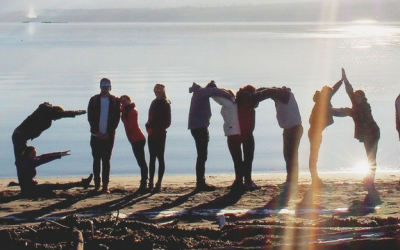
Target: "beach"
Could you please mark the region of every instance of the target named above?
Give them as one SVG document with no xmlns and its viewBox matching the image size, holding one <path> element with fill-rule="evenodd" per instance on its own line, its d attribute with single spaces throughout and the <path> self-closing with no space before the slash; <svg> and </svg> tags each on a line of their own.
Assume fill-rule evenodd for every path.
<svg viewBox="0 0 400 250">
<path fill-rule="evenodd" d="M 0 215 L 1 229 L 7 230 L 23 226 L 36 226 L 51 221 L 61 220 L 73 216 L 82 220 L 91 220 L 95 218 L 107 218 L 111 220 L 136 221 L 160 226 L 166 223 L 170 226 L 181 227 L 192 230 L 206 230 L 219 231 L 231 225 L 250 227 L 278 226 L 283 227 L 294 226 L 303 228 L 314 227 L 321 227 L 325 230 L 340 231 L 335 240 L 346 238 L 344 234 L 351 228 L 352 235 L 359 230 L 361 238 L 383 239 L 389 225 L 392 237 L 396 243 L 400 211 L 399 171 L 377 172 L 375 183 L 380 197 L 369 197 L 361 182 L 363 175 L 355 172 L 331 173 L 321 173 L 320 176 L 324 183 L 321 188 L 312 191 L 310 174 L 300 173 L 298 190 L 289 195 L 283 191 L 281 184 L 285 181 L 286 174 L 258 174 L 253 176 L 254 182 L 261 188 L 241 194 L 234 194 L 226 187 L 232 184 L 234 175 L 206 175 L 207 182 L 217 187 L 216 191 L 199 193 L 193 192 L 195 185 L 195 175 L 166 175 L 164 179 L 161 193 L 135 194 L 139 184 L 139 176 L 110 177 L 110 194 L 93 192 L 93 184 L 86 190 L 80 187 L 62 191 L 56 191 L 47 195 L 28 199 L 19 196 L 19 186 L 7 186 L 17 178 L 0 178 Z M 74 177 L 37 179 L 39 183 L 64 183 L 80 180 Z M 239 238 L 243 242 L 244 236 Z"/>
</svg>

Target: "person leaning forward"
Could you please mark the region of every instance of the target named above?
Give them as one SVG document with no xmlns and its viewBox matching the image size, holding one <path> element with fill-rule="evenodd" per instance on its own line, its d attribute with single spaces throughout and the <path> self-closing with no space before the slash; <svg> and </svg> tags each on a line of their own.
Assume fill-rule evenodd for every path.
<svg viewBox="0 0 400 250">
<path fill-rule="evenodd" d="M 26 149 L 28 140 L 32 140 L 40 136 L 43 131 L 47 130 L 51 126 L 53 121 L 68 117 L 72 118 L 78 115 L 86 114 L 86 110 L 74 110 L 68 111 L 64 110 L 61 106 L 54 106 L 48 102 L 44 102 L 16 128 L 13 133 L 12 138 L 14 149 L 14 154 L 16 159 L 20 157 L 23 151 Z"/>
<path fill-rule="evenodd" d="M 104 77 L 100 82 L 101 93 L 93 96 L 92 96 L 89 102 L 87 111 L 88 115 L 88 121 L 90 125 L 91 138 L 90 143 L 92 149 L 93 163 L 93 170 L 95 186 L 95 191 L 100 190 L 100 172 L 101 168 L 100 164 L 102 163 L 102 185 L 103 183 L 102 191 L 108 193 L 109 193 L 108 187 L 110 171 L 110 161 L 114 144 L 115 132 L 120 120 L 120 107 L 119 100 L 114 96 L 110 94 L 111 88 L 111 81 Z"/>
</svg>

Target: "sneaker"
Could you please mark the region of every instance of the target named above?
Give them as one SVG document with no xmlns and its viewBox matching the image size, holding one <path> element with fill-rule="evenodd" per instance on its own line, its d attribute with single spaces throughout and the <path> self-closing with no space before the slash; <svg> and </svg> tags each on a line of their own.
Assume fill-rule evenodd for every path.
<svg viewBox="0 0 400 250">
<path fill-rule="evenodd" d="M 216 187 L 215 186 L 204 183 L 200 184 L 198 182 L 195 189 L 198 193 L 199 192 L 205 191 L 203 192 L 215 191 L 216 189 Z"/>
<path fill-rule="evenodd" d="M 244 187 L 246 191 L 252 191 L 257 189 L 261 189 L 252 181 L 249 182 L 244 184 Z"/>
<path fill-rule="evenodd" d="M 89 186 L 93 178 L 93 174 L 90 174 L 88 178 L 83 178 L 81 182 L 84 189 L 86 190 Z"/>
</svg>

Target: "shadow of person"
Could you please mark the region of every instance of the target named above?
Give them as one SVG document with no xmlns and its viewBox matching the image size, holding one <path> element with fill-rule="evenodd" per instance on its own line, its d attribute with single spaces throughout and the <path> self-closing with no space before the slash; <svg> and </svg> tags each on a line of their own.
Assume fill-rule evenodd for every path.
<svg viewBox="0 0 400 250">
<path fill-rule="evenodd" d="M 294 194 L 295 190 L 292 190 L 288 188 L 284 188 L 280 193 L 272 198 L 264 207 L 266 209 L 275 210 L 277 209 L 281 209 L 287 206 L 291 196 Z"/>
<path fill-rule="evenodd" d="M 349 215 L 359 216 L 366 215 L 370 213 L 374 213 L 376 211 L 376 207 L 381 204 L 383 203 L 378 192 L 374 191 L 376 192 L 370 192 L 365 196 L 363 201 L 358 200 L 354 200 L 349 208 Z"/>
<path fill-rule="evenodd" d="M 233 189 L 231 189 L 228 193 L 213 200 L 206 203 L 200 204 L 196 206 L 192 207 L 192 209 L 190 210 L 199 209 L 216 208 L 220 209 L 236 204 L 241 198 L 243 194 L 243 192 L 237 191 Z"/>
</svg>

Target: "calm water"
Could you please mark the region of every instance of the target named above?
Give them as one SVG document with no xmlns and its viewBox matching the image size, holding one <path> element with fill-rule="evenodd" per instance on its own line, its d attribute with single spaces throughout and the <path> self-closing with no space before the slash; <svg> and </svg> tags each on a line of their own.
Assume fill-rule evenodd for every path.
<svg viewBox="0 0 400 250">
<path fill-rule="evenodd" d="M 186 127 L 190 100 L 188 89 L 194 81 L 203 86 L 213 78 L 219 86 L 237 91 L 241 86 L 249 84 L 256 86 L 289 86 L 295 94 L 300 107 L 305 131 L 300 148 L 300 171 L 308 171 L 309 142 L 306 134 L 309 126 L 308 119 L 313 104 L 312 99 L 313 93 L 324 85 L 333 85 L 341 76 L 340 68 L 345 67 L 349 79 L 355 89 L 361 88 L 365 91 L 373 110 L 373 114 L 381 130 L 378 158 L 378 167 L 388 170 L 398 169 L 399 145 L 395 124 L 394 100 L 400 91 L 400 24 L 323 24 L 259 23 L 217 24 L 101 23 L 56 23 L 52 24 L 32 23 L 0 23 L 0 89 L 2 93 L 0 114 L 2 118 L 0 125 L 0 177 L 11 177 L 16 175 L 12 150 L 11 136 L 14 129 L 43 102 L 47 101 L 55 105 L 60 105 L 67 109 L 86 109 L 89 98 L 99 92 L 99 80 L 103 77 L 111 78 L 113 86 L 112 93 L 117 96 L 128 93 L 136 103 L 139 111 L 140 126 L 144 128 L 149 106 L 154 97 L 152 90 L 155 83 L 160 82 L 167 86 L 167 92 L 172 102 L 172 124 L 168 131 L 166 154 L 166 174 L 194 174 L 196 153 L 193 139 Z M 39 167 L 38 176 L 84 176 L 91 172 L 92 159 L 89 143 L 90 135 L 86 115 L 71 119 L 65 119 L 54 122 L 53 126 L 29 144 L 37 147 L 39 154 L 70 149 L 72 155 Z M 363 145 L 353 138 L 354 125 L 352 118 L 335 118 L 335 123 L 324 131 L 319 163 L 320 171 L 355 171 L 366 158 Z M 273 100 L 266 100 L 257 108 L 256 143 L 254 171 L 262 173 L 275 172 L 285 172 L 282 150 L 282 131 L 277 124 Z M 210 128 L 211 137 L 206 173 L 233 173 L 233 167 L 222 128 L 222 119 L 219 113 L 220 107 L 212 101 L 213 115 Z M 139 168 L 126 138 L 122 123 L 119 125 L 112 161 L 112 175 L 139 175 Z M 334 97 L 332 102 L 335 107 L 349 106 L 350 102 L 343 88 Z"/>
</svg>

